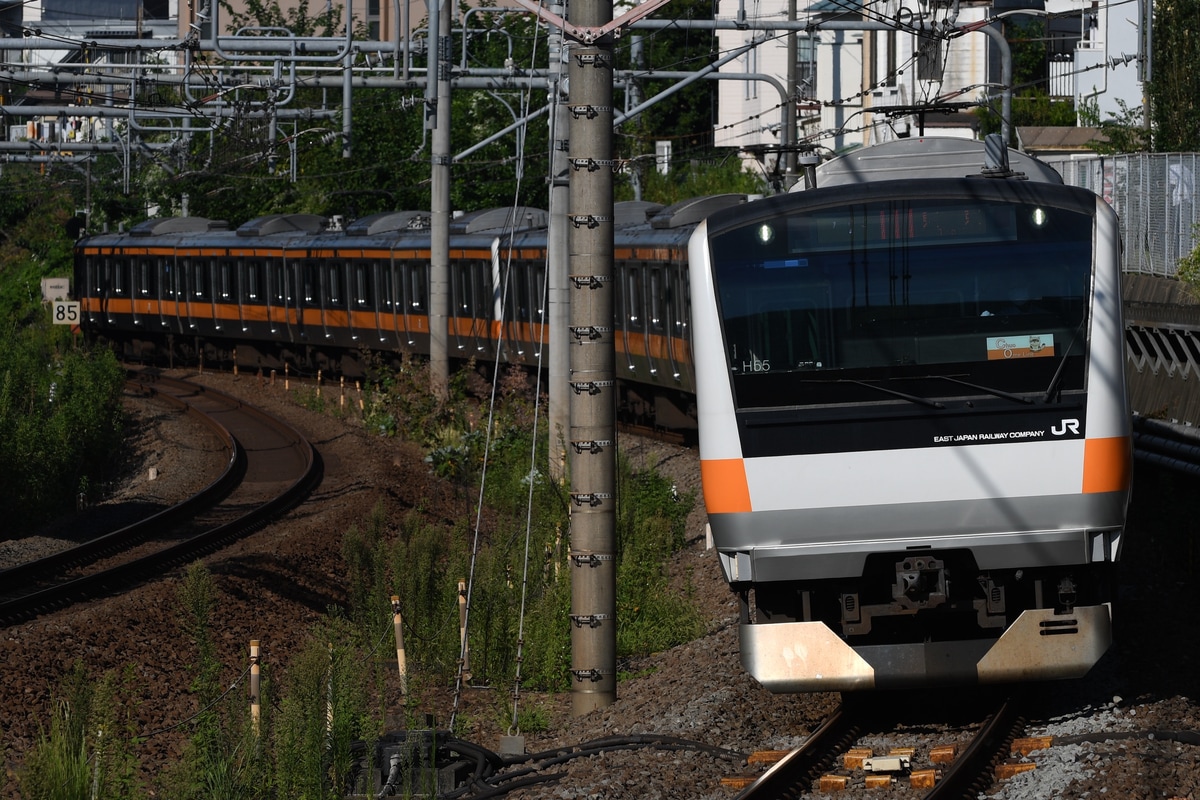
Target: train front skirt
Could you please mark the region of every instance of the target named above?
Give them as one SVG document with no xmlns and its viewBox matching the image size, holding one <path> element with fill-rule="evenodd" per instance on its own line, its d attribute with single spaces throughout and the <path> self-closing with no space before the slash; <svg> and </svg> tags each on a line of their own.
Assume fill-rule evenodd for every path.
<svg viewBox="0 0 1200 800">
<path fill-rule="evenodd" d="M 988 684 L 1083 677 L 1107 650 L 1112 641 L 1110 604 L 1074 607 L 1069 613 L 1058 613 L 1053 609 L 1026 609 L 999 638 L 852 647 L 822 622 L 797 622 L 770 624 L 741 624 L 741 662 L 745 669 L 768 690 L 780 693 L 819 691 L 851 691 L 937 685 Z"/>
</svg>

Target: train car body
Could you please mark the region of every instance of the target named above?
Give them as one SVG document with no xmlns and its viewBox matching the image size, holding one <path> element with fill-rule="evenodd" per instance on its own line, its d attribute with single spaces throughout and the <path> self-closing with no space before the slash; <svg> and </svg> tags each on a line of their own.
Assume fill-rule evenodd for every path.
<svg viewBox="0 0 1200 800">
<path fill-rule="evenodd" d="M 367 359 L 429 355 L 431 230 L 428 212 L 404 211 L 374 215 L 342 225 L 315 215 L 268 215 L 231 230 L 224 222 L 197 218 L 150 219 L 127 232 L 95 235 L 77 243 L 75 284 L 86 332 L 110 341 L 130 360 L 236 363 L 243 367 L 363 375 Z M 614 334 L 620 392 L 619 410 L 626 421 L 682 430 L 695 429 L 687 281 L 687 240 L 694 225 L 712 209 L 746 201 L 743 195 L 725 195 L 664 207 L 647 203 L 618 203 L 614 249 Z M 540 365 L 550 336 L 547 287 L 547 213 L 536 208 L 477 211 L 452 220 L 450 227 L 447 338 L 449 355 L 459 363 Z M 565 333 L 575 342 L 587 332 Z"/>
<path fill-rule="evenodd" d="M 1023 175 L 984 167 L 982 144 L 907 140 L 828 164 L 827 185 L 718 212 L 698 227 L 690 242 L 692 313 L 703 490 L 714 544 L 727 579 L 741 601 L 741 657 L 746 670 L 772 691 L 859 690 L 1077 677 L 1087 672 L 1110 645 L 1112 572 L 1120 554 L 1132 464 L 1115 214 L 1103 200 L 1028 162 Z"/>
</svg>

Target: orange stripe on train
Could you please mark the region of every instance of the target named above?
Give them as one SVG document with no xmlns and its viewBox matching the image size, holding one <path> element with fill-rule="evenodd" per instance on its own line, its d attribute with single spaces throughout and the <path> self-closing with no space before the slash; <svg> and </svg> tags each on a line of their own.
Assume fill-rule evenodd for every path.
<svg viewBox="0 0 1200 800">
<path fill-rule="evenodd" d="M 1132 469 L 1132 445 L 1130 437 L 1109 437 L 1107 438 L 1090 438 L 1085 440 L 1082 492 L 1086 494 L 1121 491 L 1128 490 L 1131 481 Z"/>
<path fill-rule="evenodd" d="M 701 460 L 701 472 L 703 491 L 707 512 L 711 514 L 748 512 L 752 510 L 747 478 L 743 458 Z"/>
</svg>

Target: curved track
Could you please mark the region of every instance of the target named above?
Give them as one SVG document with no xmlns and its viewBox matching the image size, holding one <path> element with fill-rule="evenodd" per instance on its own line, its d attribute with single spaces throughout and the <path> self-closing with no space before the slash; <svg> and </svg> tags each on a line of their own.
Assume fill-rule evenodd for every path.
<svg viewBox="0 0 1200 800">
<path fill-rule="evenodd" d="M 162 400 L 200 418 L 225 444 L 230 455 L 224 472 L 200 492 L 185 501 L 134 524 L 53 555 L 0 571 L 0 622 L 11 624 L 69 604 L 115 591 L 214 550 L 253 531 L 303 500 L 320 482 L 322 472 L 319 454 L 296 429 L 233 397 L 199 385 L 144 371 L 131 373 L 128 383 L 134 390 Z"/>
</svg>

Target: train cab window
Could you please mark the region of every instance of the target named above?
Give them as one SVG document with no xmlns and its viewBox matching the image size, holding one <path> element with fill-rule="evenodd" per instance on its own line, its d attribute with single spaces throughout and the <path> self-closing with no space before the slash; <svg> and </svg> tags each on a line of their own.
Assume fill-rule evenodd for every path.
<svg viewBox="0 0 1200 800">
<path fill-rule="evenodd" d="M 1062 206 L 971 195 L 946 198 L 913 196 L 891 200 L 866 200 L 846 205 L 800 209 L 785 218 L 758 219 L 712 238 L 713 272 L 729 363 L 741 406 L 771 405 L 781 392 L 816 404 L 854 399 L 880 401 L 889 394 L 870 381 L 909 381 L 896 391 L 926 398 L 964 392 L 963 383 L 1016 394 L 1044 392 L 1051 382 L 1065 390 L 1083 388 L 1086 378 L 1083 358 L 1092 257 L 1092 207 L 1064 197 Z"/>
<path fill-rule="evenodd" d="M 325 289 L 326 305 L 333 307 L 340 308 L 345 306 L 345 299 L 343 283 L 343 272 L 346 266 L 339 261 L 326 265 L 325 274 L 326 278 Z"/>
<path fill-rule="evenodd" d="M 359 308 L 369 308 L 373 306 L 370 277 L 373 265 L 369 263 L 355 263 L 353 269 L 354 305 Z"/>
</svg>

